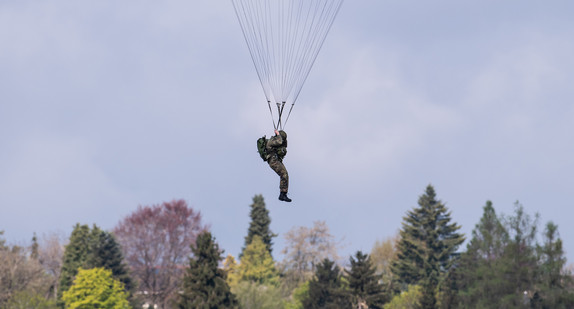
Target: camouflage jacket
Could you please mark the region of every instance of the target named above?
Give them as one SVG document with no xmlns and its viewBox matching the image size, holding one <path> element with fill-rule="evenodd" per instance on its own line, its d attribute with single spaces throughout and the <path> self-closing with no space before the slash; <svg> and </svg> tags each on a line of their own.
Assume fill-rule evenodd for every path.
<svg viewBox="0 0 574 309">
<path fill-rule="evenodd" d="M 268 140 L 266 144 L 266 148 L 268 156 L 269 158 L 273 155 L 277 154 L 280 160 L 284 158 L 287 153 L 286 141 L 284 141 L 281 135 L 275 135 Z"/>
</svg>

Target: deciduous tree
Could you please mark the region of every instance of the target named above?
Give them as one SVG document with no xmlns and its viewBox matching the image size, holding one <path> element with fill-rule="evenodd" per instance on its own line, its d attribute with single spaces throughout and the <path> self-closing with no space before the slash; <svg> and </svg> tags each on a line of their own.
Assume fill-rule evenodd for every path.
<svg viewBox="0 0 574 309">
<path fill-rule="evenodd" d="M 315 271 L 315 266 L 326 258 L 333 261 L 338 261 L 339 257 L 337 253 L 340 245 L 335 239 L 335 237 L 331 234 L 327 225 L 324 221 L 315 221 L 312 228 L 300 226 L 293 228 L 285 234 L 285 246 L 282 252 L 285 256 L 281 266 L 286 277 L 287 284 L 291 286 L 297 286 L 301 283 L 310 279 Z"/>
<path fill-rule="evenodd" d="M 132 274 L 139 284 L 139 290 L 146 293 L 148 302 L 158 305 L 163 308 L 172 300 L 176 299 L 178 290 L 180 289 L 185 267 L 191 254 L 191 245 L 195 243 L 196 236 L 207 228 L 201 224 L 201 214 L 188 206 L 184 200 L 175 200 L 170 202 L 149 206 L 139 206 L 136 211 L 121 220 L 115 228 L 114 232 L 121 246 Z"/>
</svg>

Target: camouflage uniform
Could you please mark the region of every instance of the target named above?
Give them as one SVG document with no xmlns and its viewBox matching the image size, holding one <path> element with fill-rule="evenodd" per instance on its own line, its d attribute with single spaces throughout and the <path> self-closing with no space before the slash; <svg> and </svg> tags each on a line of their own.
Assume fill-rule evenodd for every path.
<svg viewBox="0 0 574 309">
<path fill-rule="evenodd" d="M 287 141 L 285 132 L 281 131 L 280 130 L 280 134 L 272 137 L 267 141 L 266 149 L 268 154 L 267 161 L 269 165 L 280 177 L 280 193 L 288 193 L 288 173 L 282 161 L 283 158 L 286 154 Z"/>
</svg>

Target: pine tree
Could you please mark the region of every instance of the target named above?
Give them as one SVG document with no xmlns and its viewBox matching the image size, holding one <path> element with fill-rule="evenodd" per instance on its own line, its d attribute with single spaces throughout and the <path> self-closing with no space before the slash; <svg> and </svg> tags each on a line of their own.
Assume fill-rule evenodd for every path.
<svg viewBox="0 0 574 309">
<path fill-rule="evenodd" d="M 189 265 L 184 276 L 183 285 L 183 291 L 179 303 L 179 308 L 184 309 L 193 309 L 197 308 L 202 309 L 237 308 L 238 304 L 236 298 L 231 292 L 226 280 L 226 273 L 218 267 L 223 251 L 219 249 L 218 245 L 210 232 L 204 231 L 197 236 L 196 243 L 192 247 L 193 256 L 189 261 Z"/>
<path fill-rule="evenodd" d="M 272 238 L 278 236 L 272 232 L 269 227 L 270 227 L 271 220 L 269 216 L 269 212 L 266 208 L 263 196 L 261 195 L 257 195 L 253 197 L 253 204 L 250 205 L 251 209 L 250 214 L 251 220 L 247 235 L 245 238 L 245 243 L 239 258 L 243 256 L 245 248 L 250 244 L 254 236 L 257 235 L 259 236 L 265 245 L 270 255 L 272 255 Z"/>
<path fill-rule="evenodd" d="M 316 268 L 315 277 L 309 283 L 307 296 L 303 300 L 303 308 L 308 309 L 327 309 L 350 308 L 351 304 L 349 297 L 346 296 L 343 289 L 339 267 L 332 261 L 328 259 L 324 259 Z"/>
<path fill-rule="evenodd" d="M 366 305 L 367 307 L 372 309 L 383 308 L 383 304 L 388 300 L 384 293 L 383 286 L 379 284 L 380 276 L 376 276 L 376 267 L 372 264 L 368 255 L 359 251 L 355 254 L 355 258 L 351 257 L 350 259 L 351 269 L 346 271 L 351 295 L 353 300 L 353 306 L 358 307 Z"/>
<path fill-rule="evenodd" d="M 483 214 L 479 222 L 472 231 L 472 238 L 468 244 L 466 252 L 463 253 L 456 269 L 455 273 L 451 278 L 459 290 L 457 297 L 459 306 L 467 308 L 475 306 L 479 308 L 485 307 L 496 307 L 500 300 L 506 295 L 513 292 L 513 287 L 509 286 L 508 281 L 501 277 L 503 270 L 503 258 L 504 252 L 509 241 L 509 234 L 497 215 L 491 201 L 487 201 L 483 209 Z"/>
<path fill-rule="evenodd" d="M 562 241 L 558 234 L 558 226 L 552 222 L 548 222 L 543 235 L 543 245 L 537 247 L 540 263 L 540 274 L 537 294 L 540 298 L 538 302 L 546 308 L 574 308 L 574 292 L 572 292 L 573 282 L 572 276 L 569 272 L 565 272 L 564 268 L 566 260 L 562 246 Z"/>
<path fill-rule="evenodd" d="M 457 232 L 461 227 L 451 222 L 451 214 L 441 201 L 436 199 L 436 194 L 432 186 L 428 185 L 424 194 L 420 196 L 418 202 L 419 206 L 408 212 L 404 218 L 400 234 L 401 238 L 398 244 L 398 251 L 397 258 L 390 267 L 402 291 L 409 285 L 413 284 L 422 286 L 422 294 L 421 305 L 425 308 L 434 308 L 436 303 L 436 294 L 437 286 L 451 267 L 458 254 L 456 252 L 465 237 Z"/>
</svg>

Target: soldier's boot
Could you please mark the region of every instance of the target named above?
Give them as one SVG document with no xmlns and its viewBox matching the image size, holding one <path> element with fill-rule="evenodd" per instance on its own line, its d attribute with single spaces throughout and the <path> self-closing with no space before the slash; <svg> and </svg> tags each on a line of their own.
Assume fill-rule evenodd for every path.
<svg viewBox="0 0 574 309">
<path fill-rule="evenodd" d="M 285 192 L 281 192 L 279 196 L 279 200 L 287 202 L 291 202 L 292 201 L 288 196 L 287 198 L 287 193 Z"/>
</svg>

